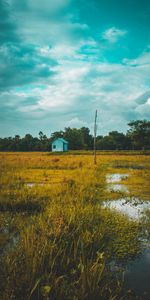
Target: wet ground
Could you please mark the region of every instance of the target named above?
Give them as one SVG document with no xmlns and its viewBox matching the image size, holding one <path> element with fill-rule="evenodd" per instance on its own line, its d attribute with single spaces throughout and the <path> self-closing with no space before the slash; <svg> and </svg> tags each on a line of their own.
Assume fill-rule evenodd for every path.
<svg viewBox="0 0 150 300">
<path fill-rule="evenodd" d="M 135 294 L 139 296 L 141 300 L 150 300 L 150 242 L 146 236 L 140 241 L 143 249 L 139 255 L 133 259 L 128 261 L 124 266 L 123 262 L 122 266 L 124 270 L 124 288 L 130 290 L 134 290 Z M 129 175 L 127 174 L 121 174 L 117 173 L 115 174 L 111 174 L 106 176 L 107 187 L 107 191 L 112 192 L 125 193 L 125 196 L 119 199 L 115 200 L 104 201 L 103 206 L 112 209 L 110 210 L 115 210 L 120 213 L 139 222 L 142 218 L 146 218 L 146 211 L 150 209 L 150 202 L 134 197 L 130 197 L 128 187 L 125 182 Z M 112 270 L 115 270 L 118 266 L 116 262 L 113 262 Z"/>
<path fill-rule="evenodd" d="M 148 249 L 143 249 L 143 251 L 140 255 L 140 256 L 129 262 L 126 267 L 125 272 L 125 276 L 124 280 L 125 280 L 124 286 L 129 289 L 132 289 L 136 292 L 134 293 L 140 296 L 142 300 L 149 300 L 150 298 L 150 248 L 146 248 Z"/>
<path fill-rule="evenodd" d="M 143 218 L 146 218 L 146 211 L 150 209 L 150 201 L 146 201 L 137 197 L 130 196 L 130 194 L 127 183 L 130 173 L 121 173 L 117 173 L 106 175 L 106 180 L 107 186 L 106 188 L 108 192 L 113 193 L 118 193 L 118 199 L 116 200 L 110 199 L 103 202 L 103 206 L 120 213 L 138 222 L 142 222 Z M 134 290 L 137 295 L 141 297 L 141 300 L 149 300 L 150 298 L 150 243 L 146 234 L 143 240 L 138 239 L 142 246 L 142 250 L 140 254 L 136 257 L 127 261 L 122 263 L 122 268 L 124 271 L 124 285 L 125 289 L 129 289 Z M 9 235 L 10 237 L 8 242 L 4 248 L 4 252 L 9 251 L 9 249 L 16 247 L 20 236 L 15 233 L 10 234 L 4 230 L 4 234 Z M 46 182 L 29 182 L 25 183 L 25 187 L 31 188 L 39 186 L 41 187 L 46 185 L 50 186 L 54 184 L 62 183 L 62 181 Z M 115 261 L 112 270 L 118 267 L 117 263 Z M 127 170 L 124 171 L 127 172 Z"/>
<path fill-rule="evenodd" d="M 145 213 L 146 209 L 150 209 L 150 202 L 146 201 L 142 202 L 140 199 L 132 197 L 128 197 L 126 198 L 122 198 L 118 200 L 116 200 L 108 201 L 104 202 L 104 207 L 108 207 L 111 209 L 113 209 L 131 218 L 139 220 Z M 124 189 L 123 190 L 124 192 Z"/>
</svg>

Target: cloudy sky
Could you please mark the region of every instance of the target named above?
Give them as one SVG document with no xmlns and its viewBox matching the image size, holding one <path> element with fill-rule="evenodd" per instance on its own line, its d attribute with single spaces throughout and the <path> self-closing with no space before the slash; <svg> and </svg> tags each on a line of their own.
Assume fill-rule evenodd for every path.
<svg viewBox="0 0 150 300">
<path fill-rule="evenodd" d="M 130 120 L 141 119 L 149 119 L 150 115 L 150 0 L 144 0 L 22 0 L 0 0 L 0 101 L 1 105 L 0 116 L 0 136 L 12 136 L 16 134 L 22 135 L 29 133 L 37 136 L 40 129 L 49 136 L 51 132 L 70 126 L 79 128 L 85 126 L 93 130 L 94 109 L 98 109 L 98 134 L 104 134 L 113 130 L 123 131 L 127 129 L 126 125 Z"/>
</svg>

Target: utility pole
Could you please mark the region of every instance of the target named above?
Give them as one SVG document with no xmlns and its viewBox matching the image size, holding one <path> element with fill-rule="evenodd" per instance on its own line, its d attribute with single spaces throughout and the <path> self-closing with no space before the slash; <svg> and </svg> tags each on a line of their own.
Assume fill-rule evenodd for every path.
<svg viewBox="0 0 150 300">
<path fill-rule="evenodd" d="M 96 124 L 97 120 L 97 110 L 96 108 L 95 115 L 94 129 L 94 163 L 96 166 L 97 161 L 96 163 L 96 140 L 97 126 L 97 122 Z"/>
</svg>

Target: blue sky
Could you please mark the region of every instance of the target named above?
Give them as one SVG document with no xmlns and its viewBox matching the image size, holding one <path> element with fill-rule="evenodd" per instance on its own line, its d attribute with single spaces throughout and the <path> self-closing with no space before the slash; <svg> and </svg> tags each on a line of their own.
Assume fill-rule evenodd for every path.
<svg viewBox="0 0 150 300">
<path fill-rule="evenodd" d="M 37 136 L 40 129 L 49 136 L 52 132 L 69 126 L 79 128 L 83 126 L 89 127 L 93 132 L 93 122 L 95 109 L 98 109 L 98 134 L 105 134 L 111 130 L 126 131 L 126 125 L 131 119 L 150 119 L 150 0 L 33 0 L 0 0 L 0 101 L 1 105 L 0 116 L 0 136 L 12 136 L 16 134 L 22 135 L 29 133 Z"/>
</svg>

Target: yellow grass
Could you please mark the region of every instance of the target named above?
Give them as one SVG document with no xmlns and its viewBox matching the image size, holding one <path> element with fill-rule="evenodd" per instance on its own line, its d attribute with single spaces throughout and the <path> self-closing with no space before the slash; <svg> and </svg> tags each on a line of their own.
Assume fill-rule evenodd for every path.
<svg viewBox="0 0 150 300">
<path fill-rule="evenodd" d="M 0 204 L 1 246 L 3 250 L 2 255 L 2 300 L 11 299 L 72 299 L 76 300 L 89 299 L 106 299 L 121 299 L 121 286 L 111 273 L 107 262 L 110 258 L 123 259 L 136 255 L 140 250 L 139 234 L 143 228 L 141 223 L 130 219 L 120 214 L 102 206 L 104 200 L 118 199 L 122 197 L 131 196 L 138 197 L 144 201 L 149 199 L 150 159 L 148 155 L 132 155 L 131 153 L 110 155 L 104 152 L 97 156 L 97 165 L 93 165 L 93 158 L 91 154 L 49 155 L 49 153 L 0 153 L 1 168 L 1 176 L 0 180 L 1 190 Z M 129 190 L 129 195 L 124 192 L 112 192 L 107 189 L 106 175 L 116 173 L 128 174 L 129 177 L 122 180 L 121 184 L 125 184 Z"/>
</svg>

